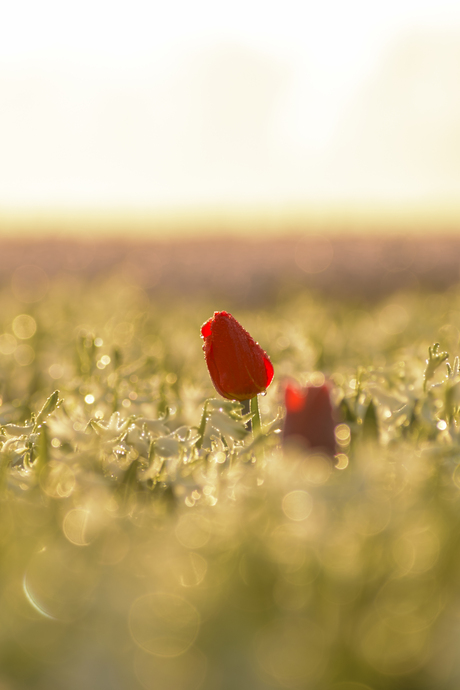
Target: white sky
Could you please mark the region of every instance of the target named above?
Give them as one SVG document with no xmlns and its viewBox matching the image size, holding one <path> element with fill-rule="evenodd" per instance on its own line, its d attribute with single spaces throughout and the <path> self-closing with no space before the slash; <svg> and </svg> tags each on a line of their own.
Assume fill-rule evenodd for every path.
<svg viewBox="0 0 460 690">
<path fill-rule="evenodd" d="M 420 200 L 453 203 L 460 191 L 460 1 L 452 0 L 323 1 L 277 0 L 194 1 L 98 0 L 14 0 L 0 9 L 0 210 L 46 208 L 168 208 L 225 205 L 304 204 L 333 201 L 416 203 Z"/>
</svg>

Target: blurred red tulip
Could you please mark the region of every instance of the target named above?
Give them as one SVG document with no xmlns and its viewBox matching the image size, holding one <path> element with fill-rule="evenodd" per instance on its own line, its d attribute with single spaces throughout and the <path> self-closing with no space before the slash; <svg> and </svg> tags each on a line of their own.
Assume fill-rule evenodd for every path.
<svg viewBox="0 0 460 690">
<path fill-rule="evenodd" d="M 213 317 L 202 325 L 201 334 L 204 340 L 203 348 L 208 369 L 213 383 L 219 394 L 226 398 L 234 400 L 247 400 L 266 390 L 273 378 L 274 372 L 273 367 L 267 355 L 244 328 L 228 313 L 223 311 L 214 313 Z"/>
<path fill-rule="evenodd" d="M 329 389 L 326 383 L 320 386 L 308 385 L 303 389 L 291 383 L 287 383 L 285 390 L 285 398 L 286 414 L 283 431 L 283 442 L 294 441 L 309 449 L 321 450 L 333 456 L 336 452 L 336 444 L 334 431 L 336 423 L 330 398 Z"/>
</svg>

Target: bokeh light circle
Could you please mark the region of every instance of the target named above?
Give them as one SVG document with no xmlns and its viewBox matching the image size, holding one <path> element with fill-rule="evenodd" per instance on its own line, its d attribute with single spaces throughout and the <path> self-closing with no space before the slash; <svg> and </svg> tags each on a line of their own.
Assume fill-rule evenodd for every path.
<svg viewBox="0 0 460 690">
<path fill-rule="evenodd" d="M 161 657 L 176 657 L 182 655 L 193 643 L 197 637 L 200 625 L 200 616 L 195 607 L 183 598 L 169 593 L 159 592 L 144 595 L 136 600 L 131 607 L 129 615 L 129 628 L 133 639 L 141 648 L 150 654 Z"/>
</svg>

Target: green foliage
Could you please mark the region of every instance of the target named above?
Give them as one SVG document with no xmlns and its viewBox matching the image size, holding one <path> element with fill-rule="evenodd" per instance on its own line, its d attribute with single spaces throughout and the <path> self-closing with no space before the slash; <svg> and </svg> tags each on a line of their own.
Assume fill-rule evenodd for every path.
<svg viewBox="0 0 460 690">
<path fill-rule="evenodd" d="M 439 352 L 440 343 L 436 343 L 431 347 L 429 347 L 429 356 L 426 362 L 427 365 L 424 376 L 424 386 L 426 390 L 428 381 L 434 377 L 436 371 L 440 365 L 448 359 L 449 355 L 447 352 Z M 448 368 L 449 374 L 451 374 L 451 369 L 449 364 L 447 364 Z"/>
<path fill-rule="evenodd" d="M 268 352 L 275 366 L 275 382 L 260 400 L 261 432 L 253 437 L 249 429 L 253 413 L 245 413 L 240 403 L 216 398 L 201 352 L 200 325 L 217 306 L 198 301 L 193 308 L 155 302 L 142 291 L 111 279 L 101 284 L 56 283 L 46 299 L 30 305 L 11 302 L 9 292 L 0 296 L 0 376 L 2 396 L 0 411 L 0 550 L 2 621 L 0 632 L 0 685 L 15 689 L 206 690 L 266 690 L 273 688 L 351 690 L 421 689 L 457 690 L 460 674 L 458 655 L 460 584 L 460 385 L 457 354 L 460 337 L 460 292 L 443 295 L 394 295 L 391 302 L 364 310 L 315 298 L 307 292 L 285 299 L 266 312 L 234 313 Z M 320 453 L 281 447 L 283 381 L 292 376 L 302 383 L 320 381 L 319 364 L 330 382 L 337 411 L 337 466 Z M 15 332 L 15 322 L 37 327 Z"/>
</svg>

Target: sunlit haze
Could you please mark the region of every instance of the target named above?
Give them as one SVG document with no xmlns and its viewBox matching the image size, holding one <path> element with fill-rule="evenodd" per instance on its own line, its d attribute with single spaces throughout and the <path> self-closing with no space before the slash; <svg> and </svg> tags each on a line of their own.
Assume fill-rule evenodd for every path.
<svg viewBox="0 0 460 690">
<path fill-rule="evenodd" d="M 320 3 L 293 1 L 266 3 L 256 0 L 216 3 L 212 1 L 155 3 L 139 0 L 114 4 L 104 0 L 83 0 L 77 4 L 25 0 L 4 6 L 0 30 L 0 218 L 6 226 L 16 218 L 61 216 L 79 214 L 189 217 L 229 209 L 236 213 L 324 213 L 325 209 L 398 212 L 460 217 L 460 5 L 457 0 L 391 0 L 385 3 L 331 1 Z"/>
</svg>

